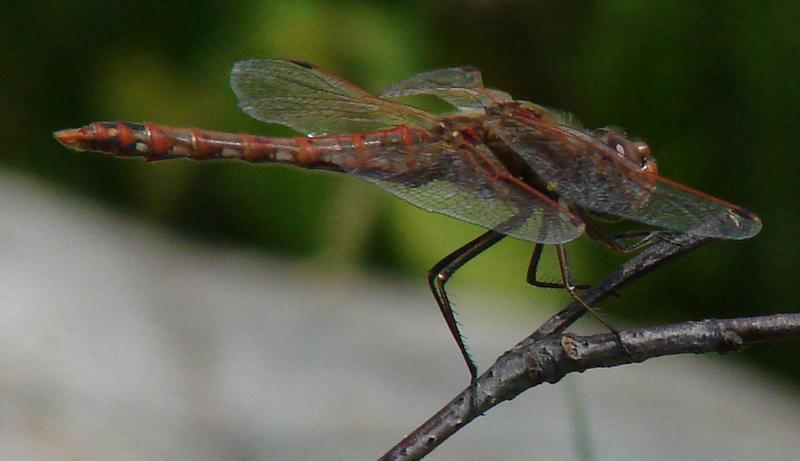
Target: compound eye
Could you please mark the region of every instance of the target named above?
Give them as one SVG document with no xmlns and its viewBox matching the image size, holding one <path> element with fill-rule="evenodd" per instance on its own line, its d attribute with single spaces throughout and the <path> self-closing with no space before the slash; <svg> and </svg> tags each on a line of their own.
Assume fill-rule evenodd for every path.
<svg viewBox="0 0 800 461">
<path fill-rule="evenodd" d="M 636 142 L 635 144 L 635 148 L 637 152 L 640 156 L 645 157 L 650 155 L 651 151 L 649 147 L 646 143 L 642 142 Z"/>
<path fill-rule="evenodd" d="M 640 162 L 640 169 L 643 171 L 649 171 L 655 169 L 655 164 L 654 160 L 650 156 L 651 152 L 649 146 L 645 143 L 641 141 L 637 141 L 630 144 L 632 151 L 637 155 Z"/>
</svg>

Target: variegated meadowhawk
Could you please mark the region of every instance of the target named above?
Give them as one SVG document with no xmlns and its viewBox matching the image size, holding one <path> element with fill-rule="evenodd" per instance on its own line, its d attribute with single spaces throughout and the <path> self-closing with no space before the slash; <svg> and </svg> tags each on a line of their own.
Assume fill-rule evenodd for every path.
<svg viewBox="0 0 800 461">
<path fill-rule="evenodd" d="M 444 285 L 457 269 L 507 235 L 536 243 L 528 272 L 528 282 L 539 287 L 562 288 L 589 311 L 594 312 L 579 296 L 569 270 L 565 244 L 584 233 L 618 251 L 627 253 L 653 242 L 665 232 L 690 233 L 711 238 L 746 239 L 760 232 L 761 220 L 751 212 L 659 176 L 648 145 L 613 129 L 583 130 L 572 116 L 528 102 L 514 100 L 505 92 L 484 87 L 480 71 L 469 66 L 425 72 L 393 85 L 376 96 L 302 61 L 258 59 L 236 63 L 230 81 L 244 112 L 261 121 L 281 124 L 308 134 L 304 137 L 282 138 L 173 127 L 154 123 L 102 122 L 54 133 L 59 142 L 77 150 L 96 151 L 124 157 L 141 157 L 149 161 L 182 158 L 198 160 L 236 159 L 257 163 L 276 163 L 348 173 L 372 183 L 415 206 L 484 227 L 487 231 L 440 261 L 427 274 L 433 294 L 474 380 L 478 371 L 462 339 Z M 550 283 L 537 280 L 536 271 L 544 244 L 555 244 L 563 282 Z M 453 112 L 442 117 L 392 99 L 412 95 L 435 95 L 454 107 Z M 602 220 L 631 220 L 661 229 L 614 236 L 601 226 Z"/>
</svg>

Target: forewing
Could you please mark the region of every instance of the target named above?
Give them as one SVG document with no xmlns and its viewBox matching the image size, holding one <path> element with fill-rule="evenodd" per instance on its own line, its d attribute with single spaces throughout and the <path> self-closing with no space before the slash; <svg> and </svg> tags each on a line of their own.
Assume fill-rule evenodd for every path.
<svg viewBox="0 0 800 461">
<path fill-rule="evenodd" d="M 433 117 L 420 109 L 372 96 L 356 86 L 305 63 L 295 61 L 263 59 L 236 62 L 231 74 L 231 84 L 242 108 L 248 115 L 265 122 L 281 124 L 302 132 L 313 134 L 335 134 L 352 132 L 371 131 L 401 125 L 412 127 L 426 127 L 432 124 Z"/>
<path fill-rule="evenodd" d="M 427 211 L 439 213 L 508 235 L 530 241 L 544 243 L 560 243 L 574 239 L 583 232 L 583 223 L 557 204 L 543 196 L 534 194 L 513 184 L 497 179 L 485 161 L 483 146 L 468 145 L 457 148 L 448 143 L 433 142 L 421 145 L 381 147 L 379 153 L 372 149 L 365 150 L 360 157 L 365 160 L 358 165 L 344 168 L 347 172 L 373 183 L 409 203 Z"/>
<path fill-rule="evenodd" d="M 760 219 L 753 213 L 741 207 L 707 195 L 683 185 L 655 175 L 649 175 L 653 181 L 642 183 L 643 189 L 647 191 L 642 202 L 625 217 L 668 229 L 710 237 L 740 240 L 752 237 L 760 231 L 762 225 Z"/>
<path fill-rule="evenodd" d="M 482 111 L 485 106 L 503 95 L 510 100 L 510 96 L 496 90 L 487 89 L 484 87 L 480 70 L 470 66 L 465 66 L 434 70 L 422 73 L 396 83 L 387 88 L 380 93 L 380 97 L 401 97 L 426 94 L 436 96 L 462 111 Z"/>
<path fill-rule="evenodd" d="M 578 128 L 549 123 L 533 123 L 512 118 L 491 121 L 490 129 L 528 163 L 545 186 L 567 200 L 589 210 L 608 215 L 626 218 L 670 230 L 715 238 L 744 239 L 756 235 L 762 226 L 758 217 L 745 209 L 694 190 L 656 175 L 639 171 L 619 160 L 617 152 Z"/>
</svg>

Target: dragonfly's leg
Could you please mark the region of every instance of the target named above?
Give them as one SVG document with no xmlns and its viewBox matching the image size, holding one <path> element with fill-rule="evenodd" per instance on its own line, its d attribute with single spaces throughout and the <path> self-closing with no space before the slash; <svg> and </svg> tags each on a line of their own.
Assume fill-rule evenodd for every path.
<svg viewBox="0 0 800 461">
<path fill-rule="evenodd" d="M 616 245 L 612 245 L 616 250 L 624 253 L 628 253 L 636 251 L 646 247 L 654 243 L 670 233 L 663 231 L 633 231 L 631 232 L 618 234 L 611 237 L 616 243 Z M 639 239 L 629 244 L 624 243 L 623 240 L 638 237 Z"/>
<path fill-rule="evenodd" d="M 485 250 L 504 238 L 504 234 L 490 230 L 456 250 L 433 266 L 428 273 L 428 281 L 433 295 L 451 333 L 456 342 L 469 370 L 471 383 L 475 383 L 477 376 L 477 367 L 470 355 L 459 330 L 456 319 L 445 289 L 445 284 L 454 272 L 470 260 Z"/>
<path fill-rule="evenodd" d="M 641 249 L 658 241 L 669 243 L 677 246 L 681 246 L 681 244 L 676 242 L 674 238 L 677 234 L 675 232 L 663 230 L 658 230 L 654 231 L 632 231 L 613 235 L 618 240 L 622 240 L 632 238 L 641 237 L 640 240 L 634 242 L 625 248 L 630 248 L 629 252 Z"/>
<path fill-rule="evenodd" d="M 623 253 L 631 253 L 651 245 L 660 240 L 669 240 L 668 238 L 672 233 L 660 230 L 654 231 L 637 231 L 625 232 L 618 234 L 612 235 L 602 229 L 600 232 L 595 233 L 595 236 L 607 244 L 616 251 Z M 622 240 L 636 238 L 640 239 L 632 243 L 626 243 Z"/>
<path fill-rule="evenodd" d="M 568 262 L 566 248 L 565 244 L 557 244 L 556 249 L 563 282 L 566 289 L 574 300 L 596 318 L 612 332 L 616 335 L 618 335 L 618 330 L 610 325 L 601 315 L 577 294 Z"/>
<path fill-rule="evenodd" d="M 537 273 L 538 267 L 543 250 L 545 244 L 537 243 L 534 248 L 528 268 L 526 280 L 531 285 L 542 288 L 557 289 L 562 289 L 566 288 L 564 284 L 559 283 L 539 281 L 537 278 Z M 586 289 L 590 288 L 590 285 L 576 284 L 575 289 Z"/>
<path fill-rule="evenodd" d="M 589 215 L 584 212 L 579 214 L 586 225 L 586 232 L 591 238 L 601 241 L 605 243 L 614 250 L 621 253 L 629 253 L 643 248 L 672 234 L 670 232 L 661 230 L 639 230 L 624 232 L 617 234 L 612 234 L 600 225 Z M 629 244 L 623 241 L 632 238 L 638 238 L 640 239 Z"/>
<path fill-rule="evenodd" d="M 612 234 L 613 238 L 617 240 L 623 240 L 627 239 L 636 238 L 649 237 L 653 232 L 657 232 L 659 231 L 647 230 L 630 230 Z"/>
</svg>

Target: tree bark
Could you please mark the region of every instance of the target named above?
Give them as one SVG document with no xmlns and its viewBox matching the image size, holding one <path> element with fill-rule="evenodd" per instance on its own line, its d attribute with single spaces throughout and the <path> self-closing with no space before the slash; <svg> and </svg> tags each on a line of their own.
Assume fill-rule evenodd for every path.
<svg viewBox="0 0 800 461">
<path fill-rule="evenodd" d="M 610 367 L 639 362 L 655 357 L 685 353 L 734 352 L 749 344 L 791 338 L 800 338 L 800 314 L 781 314 L 769 316 L 720 320 L 713 319 L 621 331 L 618 337 L 610 332 L 584 337 L 562 332 L 583 315 L 586 311 L 575 303 L 571 303 L 511 349 L 500 356 L 492 366 L 478 378 L 477 393 L 473 398 L 471 388 L 467 388 L 380 458 L 382 461 L 417 460 L 422 458 L 471 421 L 503 401 L 510 400 L 530 388 L 546 382 L 555 383 L 568 373 L 601 367 Z M 662 265 L 683 255 L 710 240 L 688 234 L 672 236 L 646 249 L 622 265 L 619 269 L 584 293 L 582 297 L 593 306 L 621 288 Z"/>
</svg>

